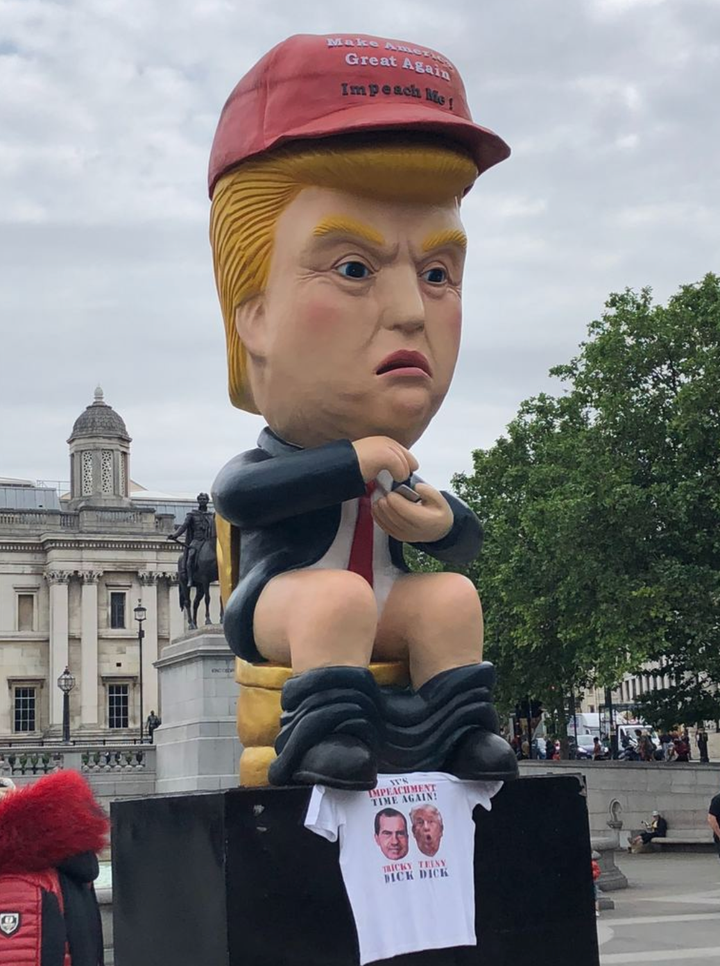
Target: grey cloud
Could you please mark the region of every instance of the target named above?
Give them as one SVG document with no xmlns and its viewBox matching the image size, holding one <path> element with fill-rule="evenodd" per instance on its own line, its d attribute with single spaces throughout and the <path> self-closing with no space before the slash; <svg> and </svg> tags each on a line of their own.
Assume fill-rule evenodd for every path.
<svg viewBox="0 0 720 966">
<path fill-rule="evenodd" d="M 271 46 L 293 32 L 357 31 L 431 43 L 460 66 L 476 118 L 499 132 L 513 147 L 512 159 L 485 174 L 465 202 L 463 215 L 471 241 L 465 287 L 465 335 L 455 383 L 444 407 L 417 449 L 427 478 L 445 485 L 454 471 L 469 468 L 471 449 L 492 444 L 525 396 L 560 388 L 547 378 L 547 367 L 570 358 L 610 291 L 651 284 L 660 298 L 718 266 L 720 239 L 716 92 L 720 87 L 719 9 L 714 0 L 590 0 L 568 4 L 567 0 L 451 0 L 441 8 L 427 0 L 399 0 L 368 17 L 365 9 L 337 14 L 328 4 L 217 0 L 135 0 L 99 5 L 92 0 L 6 2 L 0 61 L 0 256 L 1 378 L 0 475 L 65 477 L 67 433 L 99 380 L 133 435 L 133 476 L 148 487 L 185 490 L 206 487 L 223 461 L 254 441 L 260 420 L 232 410 L 226 397 L 223 331 L 214 291 L 207 235 L 206 163 L 212 135 L 223 101 L 243 72 Z"/>
</svg>

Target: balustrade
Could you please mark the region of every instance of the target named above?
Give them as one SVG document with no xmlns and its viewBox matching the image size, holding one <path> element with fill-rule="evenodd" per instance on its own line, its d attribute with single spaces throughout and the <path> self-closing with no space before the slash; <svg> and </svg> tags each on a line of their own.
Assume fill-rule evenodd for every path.
<svg viewBox="0 0 720 966">
<path fill-rule="evenodd" d="M 48 774 L 64 767 L 64 758 L 62 753 L 43 750 L 24 750 L 0 752 L 0 776 L 5 775 L 11 776 L 20 775 L 37 775 Z"/>
<path fill-rule="evenodd" d="M 125 744 L 114 742 L 108 745 L 63 745 L 10 746 L 0 747 L 0 776 L 30 778 L 53 772 L 60 769 L 74 769 L 86 774 L 110 773 L 119 776 L 144 773 L 153 779 L 155 768 L 155 747 L 151 744 Z"/>
</svg>

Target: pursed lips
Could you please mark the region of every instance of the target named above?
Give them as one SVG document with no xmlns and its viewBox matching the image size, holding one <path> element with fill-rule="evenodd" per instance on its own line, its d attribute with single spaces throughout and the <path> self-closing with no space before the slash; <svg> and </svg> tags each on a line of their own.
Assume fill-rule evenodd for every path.
<svg viewBox="0 0 720 966">
<path fill-rule="evenodd" d="M 384 358 L 376 370 L 376 375 L 382 375 L 393 372 L 409 371 L 408 374 L 422 374 L 428 377 L 432 375 L 428 360 L 422 353 L 412 350 L 400 350 Z"/>
</svg>

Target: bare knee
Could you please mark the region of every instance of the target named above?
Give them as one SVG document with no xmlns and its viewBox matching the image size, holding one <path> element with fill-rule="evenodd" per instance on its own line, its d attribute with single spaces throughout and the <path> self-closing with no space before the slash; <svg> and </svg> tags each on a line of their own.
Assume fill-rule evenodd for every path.
<svg viewBox="0 0 720 966">
<path fill-rule="evenodd" d="M 415 687 L 419 687 L 437 674 L 448 669 L 476 663 L 482 660 L 483 621 L 481 604 L 475 586 L 463 575 L 446 573 L 429 575 L 420 595 L 421 601 L 417 623 L 410 629 L 409 650 L 411 678 Z"/>
<path fill-rule="evenodd" d="M 308 584 L 307 594 L 303 593 L 298 603 L 300 612 L 312 613 L 317 616 L 323 615 L 326 620 L 344 622 L 371 624 L 374 628 L 377 622 L 377 607 L 372 589 L 365 579 L 359 575 L 348 571 L 328 570 L 326 571 L 309 571 L 313 578 Z"/>
<path fill-rule="evenodd" d="M 363 666 L 368 664 L 377 627 L 377 609 L 373 592 L 367 582 L 357 574 L 342 571 L 320 570 L 304 570 L 286 574 L 272 581 L 263 592 L 255 613 L 255 636 L 259 651 L 266 658 L 284 662 L 290 660 L 295 671 L 299 673 L 310 668 L 333 665 Z"/>
<path fill-rule="evenodd" d="M 423 606 L 429 608 L 435 615 L 439 612 L 447 615 L 455 620 L 465 621 L 469 619 L 482 619 L 482 610 L 477 590 L 474 584 L 466 577 L 460 574 L 447 573 L 427 575 L 428 580 L 422 591 L 422 598 Z"/>
<path fill-rule="evenodd" d="M 340 571 L 313 572 L 313 578 L 304 582 L 308 593 L 301 596 L 289 634 L 292 665 L 297 674 L 311 668 L 335 665 L 366 666 L 369 662 L 377 627 L 377 609 L 373 593 L 367 582 L 357 574 Z"/>
</svg>

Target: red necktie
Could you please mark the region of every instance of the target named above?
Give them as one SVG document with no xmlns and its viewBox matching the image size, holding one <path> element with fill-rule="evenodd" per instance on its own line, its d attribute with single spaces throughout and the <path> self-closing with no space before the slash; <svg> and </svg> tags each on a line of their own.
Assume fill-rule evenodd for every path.
<svg viewBox="0 0 720 966">
<path fill-rule="evenodd" d="M 365 494 L 358 499 L 358 512 L 348 566 L 348 570 L 365 578 L 371 587 L 373 586 L 373 553 L 374 523 L 371 508 L 371 498 L 376 485 L 374 481 L 367 484 Z"/>
</svg>

